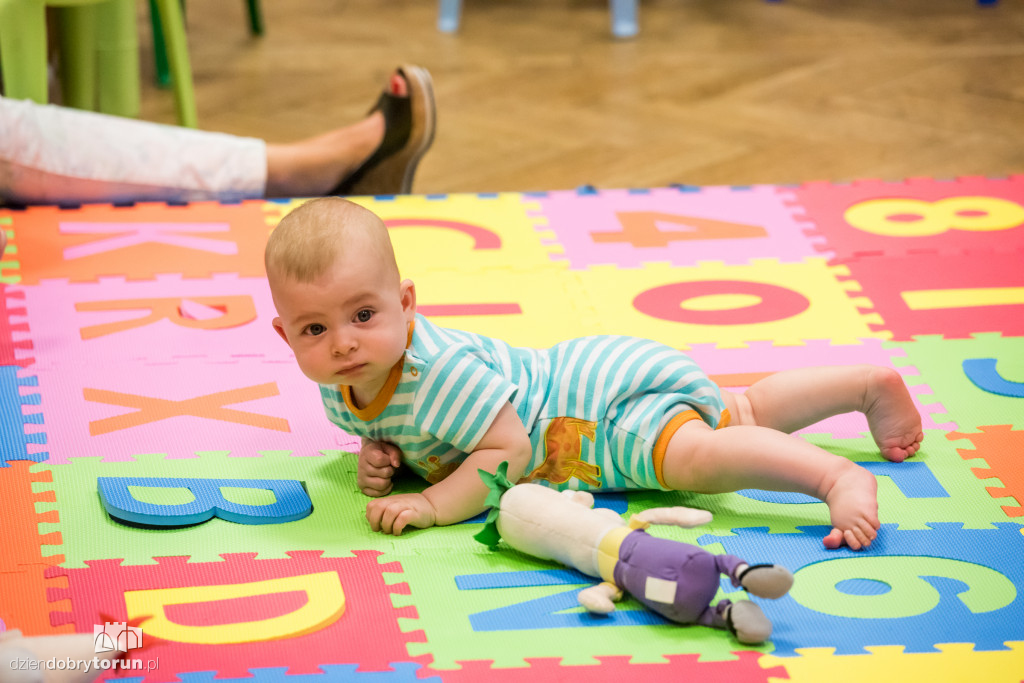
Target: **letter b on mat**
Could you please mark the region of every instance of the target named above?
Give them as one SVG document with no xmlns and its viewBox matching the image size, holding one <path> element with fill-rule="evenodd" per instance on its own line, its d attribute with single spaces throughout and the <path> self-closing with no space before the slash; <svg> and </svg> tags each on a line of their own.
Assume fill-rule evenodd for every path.
<svg viewBox="0 0 1024 683">
<path fill-rule="evenodd" d="M 215 479 L 123 477 L 101 477 L 96 480 L 104 508 L 111 517 L 128 524 L 158 526 L 186 526 L 200 524 L 214 517 L 242 524 L 271 524 L 289 522 L 304 518 L 312 513 L 312 503 L 301 482 L 292 480 L 234 479 Z M 225 489 L 243 489 L 249 497 L 267 492 L 273 494 L 273 501 L 265 504 L 250 504 L 229 500 L 225 495 Z M 154 496 L 162 502 L 153 502 Z"/>
</svg>

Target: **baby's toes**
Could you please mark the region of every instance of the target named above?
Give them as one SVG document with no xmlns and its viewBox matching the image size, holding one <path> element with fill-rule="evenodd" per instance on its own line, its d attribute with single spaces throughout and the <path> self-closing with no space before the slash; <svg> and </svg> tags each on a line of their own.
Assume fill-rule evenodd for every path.
<svg viewBox="0 0 1024 683">
<path fill-rule="evenodd" d="M 843 539 L 846 545 L 852 550 L 859 550 L 862 546 L 862 542 L 854 530 L 848 530 L 843 533 Z"/>
<path fill-rule="evenodd" d="M 853 550 L 858 550 L 869 547 L 871 544 L 873 537 L 860 528 L 856 528 L 845 532 L 844 537 L 848 546 Z"/>
<path fill-rule="evenodd" d="M 840 529 L 833 528 L 827 536 L 823 540 L 824 546 L 829 549 L 836 549 L 841 547 L 844 543 L 844 534 Z"/>
<path fill-rule="evenodd" d="M 879 449 L 884 458 L 892 462 L 901 463 L 913 453 L 908 449 L 897 446 L 890 446 Z"/>
</svg>

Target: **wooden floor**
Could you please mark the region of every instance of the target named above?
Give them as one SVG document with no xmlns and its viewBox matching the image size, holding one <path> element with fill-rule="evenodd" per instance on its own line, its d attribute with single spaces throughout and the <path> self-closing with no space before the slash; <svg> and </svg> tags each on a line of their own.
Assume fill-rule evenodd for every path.
<svg viewBox="0 0 1024 683">
<path fill-rule="evenodd" d="M 422 163 L 414 190 L 421 193 L 550 190 L 592 184 L 600 188 L 661 186 L 672 183 L 734 185 L 870 178 L 998 176 L 1024 172 L 1024 1 L 1008 0 L 984 8 L 971 0 L 641 0 L 639 36 L 629 40 L 612 39 L 604 0 L 466 0 L 459 33 L 438 33 L 436 0 L 263 0 L 267 27 L 263 38 L 249 37 L 242 0 L 204 0 L 188 3 L 189 35 L 202 128 L 282 141 L 297 139 L 355 120 L 369 109 L 391 68 L 404 61 L 427 66 L 434 76 L 439 106 L 439 128 L 434 147 Z M 174 122 L 171 93 L 154 88 L 147 32 L 143 32 L 143 119 Z M 139 22 L 149 22 L 143 2 Z"/>
</svg>

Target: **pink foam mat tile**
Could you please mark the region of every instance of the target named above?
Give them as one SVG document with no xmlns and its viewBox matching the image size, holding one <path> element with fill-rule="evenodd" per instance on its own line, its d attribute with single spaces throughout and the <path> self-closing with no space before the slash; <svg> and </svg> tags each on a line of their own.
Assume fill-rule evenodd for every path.
<svg viewBox="0 0 1024 683">
<path fill-rule="evenodd" d="M 1024 252 L 1024 175 L 1014 175 L 1007 178 L 966 177 L 950 180 L 915 178 L 900 182 L 866 180 L 844 185 L 824 182 L 809 183 L 793 189 L 789 195 L 794 207 L 810 224 L 809 235 L 826 238 L 822 249 L 833 252 L 837 261 L 845 262 L 862 256 L 883 255 L 898 256 L 925 253 L 955 254 L 969 252 Z"/>
<path fill-rule="evenodd" d="M 885 348 L 879 339 L 864 339 L 861 344 L 834 345 L 825 340 L 810 340 L 799 346 L 774 346 L 767 341 L 750 342 L 746 348 L 720 348 L 710 344 L 692 345 L 686 352 L 723 390 L 742 392 L 754 382 L 768 374 L 784 370 L 827 365 L 853 365 L 866 364 L 894 368 L 903 375 L 916 406 L 922 417 L 924 429 L 954 428 L 950 423 L 938 423 L 931 417 L 942 413 L 941 406 L 925 404 L 920 397 L 930 395 L 930 389 L 920 383 L 913 367 L 895 367 L 891 357 L 898 349 Z M 839 438 L 853 438 L 870 433 L 866 419 L 858 412 L 829 418 L 804 429 L 799 433 L 827 433 Z"/>
<path fill-rule="evenodd" d="M 317 385 L 305 378 L 293 362 L 241 359 L 217 363 L 197 360 L 156 363 L 124 363 L 116 366 L 68 364 L 59 368 L 40 367 L 36 372 L 42 414 L 45 418 L 50 464 L 63 465 L 81 457 L 100 457 L 102 462 L 128 462 L 141 453 L 163 453 L 172 458 L 190 458 L 203 451 L 227 451 L 235 457 L 258 457 L 261 451 L 286 451 L 295 456 L 321 456 L 327 451 L 349 448 L 356 442 L 326 419 Z"/>
<path fill-rule="evenodd" d="M 540 216 L 546 219 L 544 229 L 553 233 L 564 248 L 564 256 L 573 268 L 585 268 L 596 265 L 614 265 L 625 268 L 635 268 L 649 262 L 666 262 L 676 265 L 690 265 L 710 260 L 740 265 L 756 258 L 783 258 L 790 262 L 821 255 L 804 231 L 805 225 L 793 217 L 793 211 L 776 188 L 771 186 L 757 186 L 746 188 L 715 187 L 699 188 L 659 188 L 647 190 L 604 190 L 591 193 L 572 191 L 550 192 L 536 198 Z"/>
<path fill-rule="evenodd" d="M 170 274 L 150 281 L 129 281 L 122 278 L 107 278 L 94 282 L 44 281 L 38 285 L 16 288 L 24 300 L 24 309 L 34 356 L 39 364 L 63 364 L 73 357 L 76 363 L 103 363 L 144 360 L 163 361 L 184 358 L 232 359 L 246 356 L 283 361 L 292 357 L 290 350 L 270 326 L 276 313 L 265 278 L 245 278 L 232 275 L 218 275 L 208 279 L 187 279 Z"/>
</svg>

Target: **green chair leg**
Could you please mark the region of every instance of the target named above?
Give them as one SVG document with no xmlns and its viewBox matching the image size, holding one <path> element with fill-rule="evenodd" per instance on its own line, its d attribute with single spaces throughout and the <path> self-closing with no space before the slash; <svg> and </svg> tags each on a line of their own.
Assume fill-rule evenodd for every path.
<svg viewBox="0 0 1024 683">
<path fill-rule="evenodd" d="M 6 97 L 17 99 L 28 99 L 41 103 L 48 102 L 48 75 L 46 59 L 46 32 L 45 9 L 42 0 L 0 0 L 0 71 L 3 77 Z"/>
<path fill-rule="evenodd" d="M 155 0 L 149 0 L 149 4 L 151 23 L 152 37 L 157 85 L 160 88 L 170 88 L 171 82 L 166 47 L 163 36 L 163 30 L 157 6 Z"/>
<path fill-rule="evenodd" d="M 61 89 L 64 105 L 85 110 L 95 110 L 97 106 L 97 27 L 97 8 L 93 5 L 55 7 L 59 37 L 59 53 L 61 69 Z"/>
<path fill-rule="evenodd" d="M 194 128 L 198 127 L 196 105 L 191 67 L 181 7 L 178 0 L 156 0 L 159 15 L 164 32 L 164 36 L 171 76 L 174 87 L 177 113 L 180 125 Z"/>
<path fill-rule="evenodd" d="M 105 113 L 135 118 L 139 115 L 141 108 L 139 55 L 138 50 L 138 31 L 136 23 L 136 9 L 134 0 L 108 0 L 95 6 L 97 21 L 96 41 L 97 71 L 99 86 L 98 110 Z"/>
<path fill-rule="evenodd" d="M 253 35 L 263 35 L 264 29 L 260 0 L 247 0 L 248 13 L 250 24 L 250 30 Z"/>
<path fill-rule="evenodd" d="M 162 23 L 156 0 L 149 0 L 157 87 L 166 88 L 172 86 L 172 79 L 168 62 L 167 50 Z M 250 31 L 254 35 L 264 35 L 264 25 L 260 0 L 246 0 Z M 184 18 L 186 0 L 181 0 L 182 14 Z"/>
<path fill-rule="evenodd" d="M 61 77 L 64 104 L 72 107 L 136 118 L 140 111 L 139 71 L 135 0 L 0 0 L 0 62 L 7 96 L 47 103 L 49 94 L 48 79 L 46 8 L 51 5 L 55 10 L 60 45 Z"/>
</svg>

